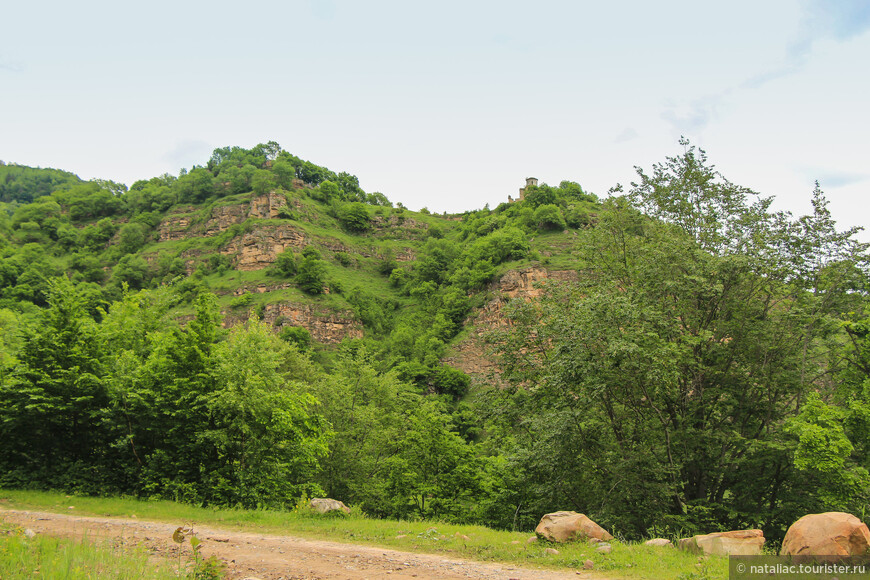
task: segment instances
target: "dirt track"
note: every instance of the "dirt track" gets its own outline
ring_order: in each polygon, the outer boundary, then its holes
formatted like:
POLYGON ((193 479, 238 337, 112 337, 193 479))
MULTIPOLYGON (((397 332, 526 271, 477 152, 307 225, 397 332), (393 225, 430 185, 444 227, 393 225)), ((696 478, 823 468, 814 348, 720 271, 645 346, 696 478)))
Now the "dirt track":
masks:
MULTIPOLYGON (((605 580, 602 576, 590 573, 545 571, 522 568, 507 564, 492 564, 334 542, 309 540, 290 536, 279 536, 222 530, 208 527, 195 527, 196 536, 203 542, 202 551, 205 557, 214 555, 227 563, 230 579, 254 578, 263 580, 366 579, 440 579, 533 580, 590 579, 605 580)), ((157 557, 175 558, 179 546, 170 539, 177 525, 129 519, 77 516, 44 512, 0 509, 0 519, 50 536, 101 538, 126 545, 143 544, 157 557)))

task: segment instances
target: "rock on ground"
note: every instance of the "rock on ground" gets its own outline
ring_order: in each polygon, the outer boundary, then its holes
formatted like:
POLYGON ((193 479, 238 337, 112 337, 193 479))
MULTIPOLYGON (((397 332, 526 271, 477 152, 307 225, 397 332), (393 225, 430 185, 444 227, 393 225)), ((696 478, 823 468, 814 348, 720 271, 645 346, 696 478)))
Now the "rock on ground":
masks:
POLYGON ((698 535, 680 540, 678 545, 680 549, 689 551, 693 553, 707 555, 760 555, 762 547, 765 541, 762 531, 757 529, 751 530, 741 530, 698 535))
POLYGON ((595 539, 605 541, 614 539, 612 535, 586 516, 572 511, 561 511, 544 515, 535 530, 538 537, 553 542, 565 542, 583 539, 595 539))
POLYGON ((644 542, 644 545, 651 546, 658 546, 662 547, 669 546, 674 546, 670 540, 663 538, 654 538, 644 542))
POLYGON ((819 514, 809 514, 798 519, 788 530, 783 541, 781 555, 838 556, 865 555, 870 547, 870 532, 867 525, 853 515, 841 512, 828 512, 819 514))
POLYGON ((315 511, 322 514, 338 511, 349 514, 351 510, 341 501, 328 498, 312 498, 309 503, 310 507, 315 511))

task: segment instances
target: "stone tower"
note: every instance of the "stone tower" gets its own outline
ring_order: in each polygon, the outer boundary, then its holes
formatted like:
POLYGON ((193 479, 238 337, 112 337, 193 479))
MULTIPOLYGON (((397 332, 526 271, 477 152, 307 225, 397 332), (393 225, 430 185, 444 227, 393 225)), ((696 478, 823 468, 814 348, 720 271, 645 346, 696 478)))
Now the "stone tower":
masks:
POLYGON ((519 200, 524 200, 525 192, 528 187, 535 186, 535 188, 538 184, 538 179, 534 177, 526 177, 526 186, 519 189, 519 200))

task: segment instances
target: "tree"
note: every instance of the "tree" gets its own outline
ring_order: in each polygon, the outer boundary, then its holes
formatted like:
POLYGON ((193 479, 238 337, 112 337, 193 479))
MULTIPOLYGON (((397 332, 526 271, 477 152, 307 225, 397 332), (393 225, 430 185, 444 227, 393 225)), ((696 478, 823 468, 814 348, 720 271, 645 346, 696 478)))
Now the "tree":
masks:
POLYGON ((367 208, 365 204, 357 202, 345 204, 339 209, 339 218, 344 228, 355 233, 365 232, 371 228, 371 219, 367 208))
POLYGON ((4 442, 0 455, 5 482, 21 485, 34 480, 63 486, 70 483, 86 486, 98 486, 102 452, 106 443, 101 411, 108 405, 108 395, 104 379, 104 366, 96 337, 94 321, 87 315, 82 298, 70 281, 56 277, 49 282, 49 307, 42 313, 40 324, 26 330, 17 364, 9 380, 0 386, 0 437, 4 442))
POLYGON ((324 202, 329 203, 341 199, 341 192, 339 187, 331 181, 327 180, 320 183, 319 188, 321 197, 324 202))
POLYGON ((565 230, 566 223, 561 211, 556 205, 550 204, 546 204, 538 207, 535 211, 534 216, 534 220, 540 230, 565 230))
POLYGON ((272 172, 265 170, 256 170, 251 179, 251 186, 254 192, 258 195, 263 195, 273 190, 277 186, 277 181, 272 172))
POLYGON ((199 436, 213 448, 218 461, 203 480, 205 498, 210 502, 233 505, 238 504, 251 508, 261 505, 288 506, 303 493, 320 492, 318 488, 308 483, 318 464, 318 459, 327 453, 327 426, 312 410, 317 402, 299 376, 294 376, 294 368, 304 364, 298 350, 277 338, 266 325, 255 319, 233 329, 226 341, 217 345, 212 356, 212 373, 216 388, 205 396, 210 425, 199 436))
POLYGON ((680 143, 685 149, 683 156, 667 158, 665 163, 654 164, 651 175, 636 167, 640 180, 631 184, 630 200, 648 215, 677 226, 696 241, 702 249, 716 254, 737 253, 752 254, 771 243, 770 235, 777 235, 778 228, 772 227, 777 216, 767 212, 773 198, 760 198, 757 193, 727 181, 707 160, 706 151, 690 146, 688 139, 681 138, 680 143), (755 202, 747 203, 751 198, 755 198, 755 202))
POLYGON ((325 262, 319 258, 320 256, 316 249, 308 245, 302 253, 302 259, 298 267, 298 272, 296 276, 296 281, 299 287, 304 291, 311 294, 322 294, 326 277, 325 262))
POLYGON ((291 248, 287 248, 277 255, 273 268, 274 272, 283 277, 291 277, 297 273, 297 266, 294 254, 291 248))
MULTIPOLYGON (((819 308, 816 299, 783 273, 788 257, 782 250, 790 228, 783 216, 767 212, 767 200, 750 203, 749 192, 722 179, 707 163, 690 148, 682 158, 671 158, 636 184, 629 198, 614 198, 605 203, 596 228, 582 231, 579 283, 550 287, 539 302, 516 302, 507 310, 511 325, 495 336, 509 388, 494 389, 488 406, 511 436, 509 460, 525 491, 514 491, 541 511, 569 504, 633 535, 644 535, 650 522, 686 531, 712 528, 764 527, 767 537, 781 537, 787 525, 806 510, 835 505, 835 501, 821 501, 811 482, 834 481, 809 477, 809 466, 827 466, 817 443, 820 430, 827 431, 839 459, 849 450, 832 426, 846 419, 818 405, 804 412, 801 405, 811 390, 830 393, 830 362, 836 334, 828 318, 834 310, 819 308), (662 220, 645 219, 632 205, 632 200, 662 220)), ((862 472, 854 471, 842 489, 855 491, 868 483, 862 472)), ((823 264, 834 258, 830 248, 815 242, 812 249, 826 255, 823 264)))
POLYGON ((121 227, 119 234, 119 247, 124 254, 129 254, 138 251, 145 244, 146 227, 139 223, 128 223, 121 227))
POLYGON ((183 203, 199 203, 209 198, 214 192, 214 181, 213 176, 209 170, 201 167, 196 167, 186 174, 180 177, 175 184, 178 193, 179 200, 183 203))
POLYGON ((535 208, 543 205, 554 204, 557 200, 557 191, 545 184, 538 186, 530 186, 525 189, 524 199, 526 203, 535 208))
POLYGON ((325 418, 336 428, 319 480, 328 494, 351 499, 368 513, 386 517, 435 517, 449 519, 469 519, 473 499, 480 496, 487 470, 485 461, 476 456, 475 450, 454 431, 452 422, 439 401, 422 396, 415 387, 399 380, 395 371, 382 374, 375 370, 373 357, 362 348, 354 352, 346 350, 340 353, 334 374, 318 383, 317 392, 325 418))

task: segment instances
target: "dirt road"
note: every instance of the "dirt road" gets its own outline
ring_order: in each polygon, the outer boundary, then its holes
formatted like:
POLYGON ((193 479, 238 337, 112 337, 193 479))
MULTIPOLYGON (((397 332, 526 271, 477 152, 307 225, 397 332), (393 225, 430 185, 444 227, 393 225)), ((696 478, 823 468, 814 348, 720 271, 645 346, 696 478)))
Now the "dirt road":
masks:
MULTIPOLYGON (((196 535, 203 543, 202 551, 205 557, 214 555, 227 563, 230 579, 254 578, 263 580, 366 579, 431 579, 539 580, 590 579, 605 580, 602 576, 587 572, 562 572, 527 569, 507 564, 492 564, 334 542, 308 540, 296 537, 248 533, 196 526, 196 535)), ((0 509, 0 519, 50 536, 99 538, 126 545, 143 544, 157 557, 174 558, 178 553, 178 545, 171 540, 176 525, 132 519, 89 517, 43 512, 0 509)))

